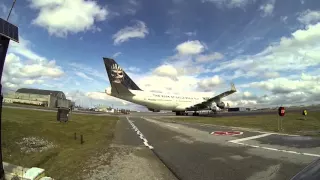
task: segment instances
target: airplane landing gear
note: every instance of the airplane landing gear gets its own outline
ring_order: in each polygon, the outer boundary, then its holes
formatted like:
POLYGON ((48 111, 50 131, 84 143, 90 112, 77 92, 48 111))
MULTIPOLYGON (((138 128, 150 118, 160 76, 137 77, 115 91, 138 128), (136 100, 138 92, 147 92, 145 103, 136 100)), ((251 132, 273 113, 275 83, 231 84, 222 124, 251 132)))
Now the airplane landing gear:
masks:
POLYGON ((194 111, 193 116, 199 116, 199 113, 195 112, 194 111))
POLYGON ((187 112, 179 111, 177 111, 176 114, 176 116, 185 115, 187 116, 189 114, 187 112))

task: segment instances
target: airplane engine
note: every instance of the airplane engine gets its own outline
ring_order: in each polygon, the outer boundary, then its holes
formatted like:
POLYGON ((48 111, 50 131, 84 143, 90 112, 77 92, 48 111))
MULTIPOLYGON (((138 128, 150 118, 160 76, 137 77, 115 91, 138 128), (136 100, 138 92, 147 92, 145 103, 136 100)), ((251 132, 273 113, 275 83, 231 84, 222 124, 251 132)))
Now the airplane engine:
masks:
POLYGON ((216 106, 213 102, 210 107, 209 105, 208 108, 210 110, 215 110, 216 108, 216 106))
POLYGON ((221 108, 219 109, 224 109, 226 107, 224 102, 218 102, 217 105, 217 107, 221 108))
POLYGON ((105 89, 105 93, 108 95, 111 95, 111 88, 110 87, 105 89))
POLYGON ((149 111, 156 112, 160 112, 160 110, 152 109, 153 108, 148 108, 149 111))

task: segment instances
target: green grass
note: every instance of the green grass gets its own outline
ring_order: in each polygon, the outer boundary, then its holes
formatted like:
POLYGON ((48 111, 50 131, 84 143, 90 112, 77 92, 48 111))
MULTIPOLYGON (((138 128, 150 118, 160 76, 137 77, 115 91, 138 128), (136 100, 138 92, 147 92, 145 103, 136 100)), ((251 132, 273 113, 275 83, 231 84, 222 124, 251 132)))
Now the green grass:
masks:
MULTIPOLYGON (((242 116, 208 117, 190 117, 168 118, 165 119, 171 120, 199 123, 211 124, 229 126, 242 127, 253 128, 261 130, 269 131, 278 132, 278 115, 259 115, 255 116, 254 115, 250 116, 242 116)), ((308 112, 307 120, 303 120, 301 113, 287 113, 283 119, 283 130, 282 132, 286 133, 308 135, 320 135, 319 133, 311 132, 312 131, 317 131, 319 132, 320 128, 320 112, 312 112, 308 112)))
POLYGON ((90 157, 98 154, 107 149, 112 140, 116 123, 119 117, 72 114, 71 120, 66 123, 61 123, 56 120, 56 112, 45 112, 39 111, 8 108, 3 108, 2 117, 2 139, 3 161, 26 167, 38 167, 46 169, 46 174, 56 179, 80 179, 83 171, 86 167, 86 163, 89 161, 90 157), (49 141, 57 145, 56 147, 39 153, 35 153, 27 154, 20 151, 20 147, 16 142, 20 141, 24 137, 29 137, 31 136, 39 137, 49 141), (80 134, 83 134, 84 140, 84 144, 80 144, 80 134), (74 141, 74 134, 76 131, 78 138, 74 141))

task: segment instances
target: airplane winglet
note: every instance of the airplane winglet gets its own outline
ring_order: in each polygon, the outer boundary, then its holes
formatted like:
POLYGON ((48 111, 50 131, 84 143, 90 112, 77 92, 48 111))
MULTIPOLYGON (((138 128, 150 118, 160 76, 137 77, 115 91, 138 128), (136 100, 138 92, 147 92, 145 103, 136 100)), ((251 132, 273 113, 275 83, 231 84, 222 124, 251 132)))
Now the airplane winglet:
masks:
POLYGON ((237 91, 235 87, 234 83, 231 83, 231 91, 236 92, 237 91))

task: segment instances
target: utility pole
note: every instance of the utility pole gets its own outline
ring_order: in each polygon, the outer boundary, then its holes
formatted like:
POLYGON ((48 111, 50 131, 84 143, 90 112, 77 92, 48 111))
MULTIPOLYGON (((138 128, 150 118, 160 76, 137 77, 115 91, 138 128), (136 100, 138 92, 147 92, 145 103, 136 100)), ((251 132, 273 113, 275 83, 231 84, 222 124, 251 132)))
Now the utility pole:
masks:
POLYGON ((3 167, 2 148, 2 105, 3 101, 2 86, 1 82, 4 64, 10 40, 12 40, 19 43, 18 27, 8 22, 11 12, 15 4, 16 0, 14 0, 12 6, 8 15, 7 20, 0 18, 0 74, 0 123, 0 180, 4 180, 5 176, 4 168, 3 167))

